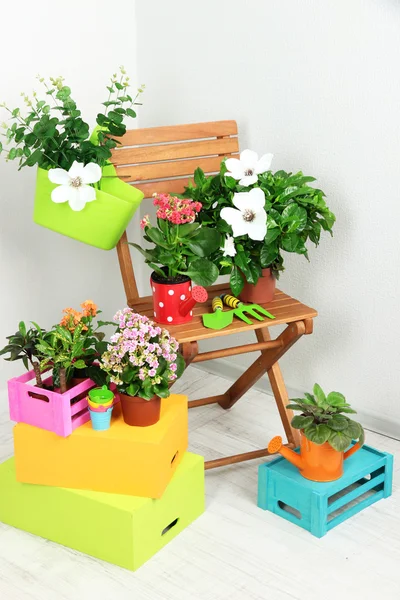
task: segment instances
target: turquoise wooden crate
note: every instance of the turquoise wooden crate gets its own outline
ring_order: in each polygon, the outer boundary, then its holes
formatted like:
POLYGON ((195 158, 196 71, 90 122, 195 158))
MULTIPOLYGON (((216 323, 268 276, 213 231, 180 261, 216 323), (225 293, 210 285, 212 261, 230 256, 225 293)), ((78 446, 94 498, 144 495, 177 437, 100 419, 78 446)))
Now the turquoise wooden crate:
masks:
POLYGON ((260 465, 258 479, 258 507, 268 510, 307 530, 317 537, 322 537, 331 529, 375 502, 392 494, 393 456, 365 445, 359 451, 344 462, 344 475, 338 480, 326 483, 314 482, 303 478, 296 467, 282 457, 267 463, 260 465))

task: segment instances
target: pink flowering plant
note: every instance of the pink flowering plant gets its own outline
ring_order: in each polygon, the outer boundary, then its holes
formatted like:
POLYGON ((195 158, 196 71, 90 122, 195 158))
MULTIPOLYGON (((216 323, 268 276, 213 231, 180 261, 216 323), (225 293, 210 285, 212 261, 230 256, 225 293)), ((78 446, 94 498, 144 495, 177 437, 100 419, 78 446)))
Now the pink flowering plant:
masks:
POLYGON ((130 396, 137 396, 149 400, 156 395, 162 398, 169 397, 169 385, 182 375, 185 366, 184 359, 178 351, 179 344, 168 332, 155 324, 147 317, 136 313, 131 308, 126 308, 115 313, 114 320, 117 324, 117 332, 111 336, 107 349, 101 357, 100 366, 108 375, 109 382, 115 383, 119 391, 130 396))
POLYGON ((154 244, 154 248, 143 248, 136 243, 130 244, 143 254, 146 262, 161 279, 173 283, 182 280, 182 276, 187 276, 199 285, 211 285, 218 278, 218 268, 208 257, 220 247, 221 241, 220 233, 214 228, 203 225, 196 220, 202 208, 202 203, 188 198, 180 198, 166 194, 159 194, 154 196, 154 204, 157 208, 157 225, 153 227, 147 214, 141 221, 141 227, 144 231, 144 239, 148 242, 154 244))

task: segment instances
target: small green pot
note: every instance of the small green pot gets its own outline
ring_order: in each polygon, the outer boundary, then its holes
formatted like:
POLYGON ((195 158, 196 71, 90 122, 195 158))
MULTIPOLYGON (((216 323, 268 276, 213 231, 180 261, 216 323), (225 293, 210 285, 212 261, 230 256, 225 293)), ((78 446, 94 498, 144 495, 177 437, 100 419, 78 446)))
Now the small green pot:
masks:
POLYGON ((48 180, 48 171, 38 168, 34 208, 34 222, 42 226, 82 242, 105 250, 109 250, 115 247, 145 195, 142 192, 119 179, 116 175, 115 167, 111 164, 103 167, 103 177, 100 182, 101 191, 96 189, 96 200, 87 204, 82 211, 78 212, 73 211, 67 202, 60 204, 52 202, 51 193, 57 186, 48 180))

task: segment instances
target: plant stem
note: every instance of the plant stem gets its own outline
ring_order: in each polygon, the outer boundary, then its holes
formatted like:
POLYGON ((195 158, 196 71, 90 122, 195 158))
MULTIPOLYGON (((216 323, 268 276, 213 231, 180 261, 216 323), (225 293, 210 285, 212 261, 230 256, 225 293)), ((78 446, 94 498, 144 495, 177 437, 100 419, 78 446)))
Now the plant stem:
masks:
POLYGON ((64 367, 60 367, 59 371, 60 385, 60 391, 61 393, 65 393, 67 390, 66 372, 66 368, 64 367))
POLYGON ((37 387, 43 388, 43 382, 41 376, 40 366, 38 362, 31 361, 32 366, 35 373, 35 375, 37 387))

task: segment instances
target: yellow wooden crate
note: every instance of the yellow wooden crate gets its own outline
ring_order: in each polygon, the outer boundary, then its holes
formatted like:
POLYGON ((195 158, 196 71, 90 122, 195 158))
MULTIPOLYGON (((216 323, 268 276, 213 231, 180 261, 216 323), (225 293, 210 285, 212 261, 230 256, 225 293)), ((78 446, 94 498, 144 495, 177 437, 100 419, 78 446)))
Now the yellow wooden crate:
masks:
POLYGON ((114 407, 110 429, 106 431, 94 431, 90 422, 78 428, 68 437, 64 438, 50 432, 22 423, 17 424, 14 428, 15 460, 17 481, 21 482, 154 498, 160 498, 171 479, 187 448, 188 442, 188 430, 187 397, 182 395, 172 395, 162 401, 160 422, 148 427, 131 427, 124 423, 119 404, 114 407))

